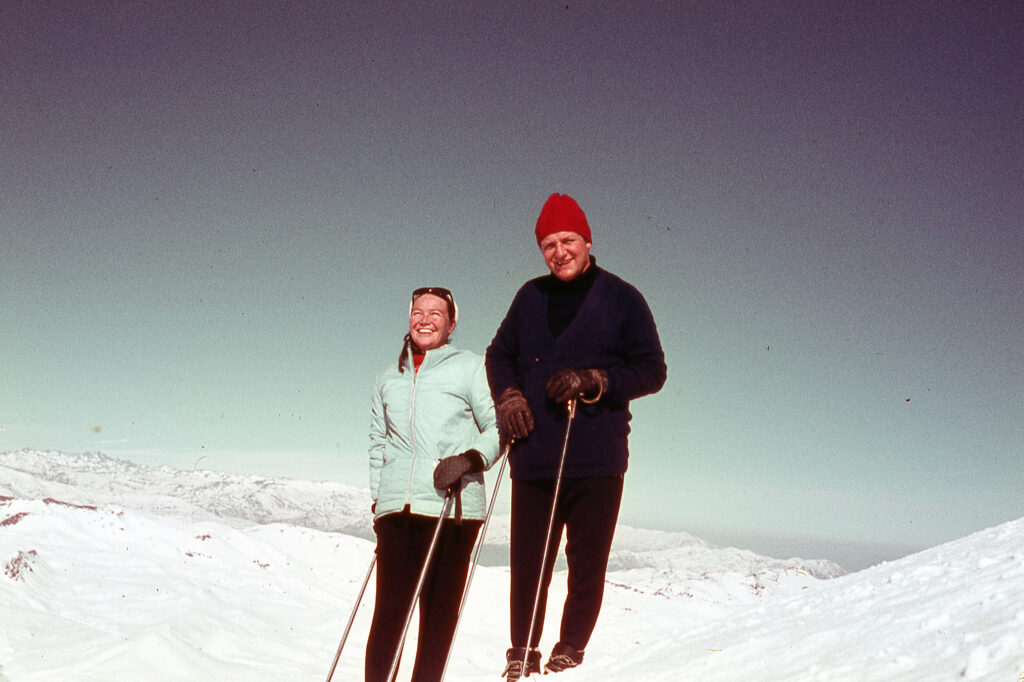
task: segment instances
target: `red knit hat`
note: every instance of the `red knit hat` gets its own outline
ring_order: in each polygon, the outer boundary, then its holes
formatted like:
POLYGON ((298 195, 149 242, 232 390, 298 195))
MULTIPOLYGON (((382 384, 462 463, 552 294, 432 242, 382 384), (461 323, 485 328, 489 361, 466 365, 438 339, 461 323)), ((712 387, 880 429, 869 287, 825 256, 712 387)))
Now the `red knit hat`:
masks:
POLYGON ((591 232, 585 214, 574 199, 567 195, 554 193, 549 196, 542 209, 536 224, 535 233, 538 245, 546 237, 551 234, 564 231, 574 232, 582 236, 587 243, 592 243, 591 232))

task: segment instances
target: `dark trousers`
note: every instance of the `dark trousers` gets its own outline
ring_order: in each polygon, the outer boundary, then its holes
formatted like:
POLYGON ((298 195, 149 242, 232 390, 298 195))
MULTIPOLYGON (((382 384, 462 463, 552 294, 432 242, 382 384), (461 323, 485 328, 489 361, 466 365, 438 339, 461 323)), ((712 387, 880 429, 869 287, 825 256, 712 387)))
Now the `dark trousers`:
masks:
MULTIPOLYGON (((437 523, 437 518, 414 515, 405 512, 381 517, 373 525, 377 536, 376 602, 366 649, 365 682, 390 682, 387 677, 400 642, 401 633, 437 523)), ((419 601, 419 635, 412 682, 433 682, 440 680, 457 624, 458 610, 465 585, 472 551, 482 522, 465 520, 459 525, 450 519, 444 521, 436 550, 419 601)))
MULTIPOLYGON (((623 490, 623 476, 566 478, 562 481, 547 561, 542 574, 539 605, 531 645, 538 646, 543 625, 548 591, 563 529, 567 536, 566 553, 568 568, 567 595, 562 611, 560 642, 582 651, 587 645, 595 627, 602 603, 606 570, 623 490)), ((510 596, 511 642, 514 647, 526 646, 544 550, 544 541, 551 513, 555 481, 551 479, 513 481, 511 495, 511 585, 510 596)))

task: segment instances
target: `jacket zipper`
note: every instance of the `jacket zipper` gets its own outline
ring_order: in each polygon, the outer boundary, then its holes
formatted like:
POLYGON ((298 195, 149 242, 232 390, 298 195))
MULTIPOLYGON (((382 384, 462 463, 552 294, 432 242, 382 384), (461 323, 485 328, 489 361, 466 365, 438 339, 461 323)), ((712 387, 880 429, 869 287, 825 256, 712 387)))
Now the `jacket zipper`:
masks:
POLYGON ((415 467, 418 456, 414 426, 415 404, 416 388, 418 372, 413 361, 411 347, 408 352, 408 359, 410 368, 412 371, 412 382, 410 392, 409 417, 409 425, 410 441, 412 452, 412 457, 407 488, 407 494, 404 506, 411 506, 415 467))

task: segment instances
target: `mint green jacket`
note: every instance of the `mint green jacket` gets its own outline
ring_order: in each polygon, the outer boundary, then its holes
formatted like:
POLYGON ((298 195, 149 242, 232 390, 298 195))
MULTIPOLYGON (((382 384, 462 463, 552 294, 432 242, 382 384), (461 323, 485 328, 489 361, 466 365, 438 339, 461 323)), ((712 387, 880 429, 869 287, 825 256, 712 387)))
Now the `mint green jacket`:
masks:
MULTIPOLYGON (((433 487, 433 472, 437 463, 443 458, 475 449, 482 455, 487 470, 500 457, 495 414, 482 356, 448 345, 427 352, 418 372, 413 369, 411 354, 403 361, 404 373, 394 363, 377 376, 371 402, 371 418, 369 438, 370 488, 377 517, 400 511, 408 504, 413 515, 440 516, 446 491, 433 487)), ((484 519, 486 505, 483 473, 474 473, 463 477, 462 516, 468 519, 484 519)))

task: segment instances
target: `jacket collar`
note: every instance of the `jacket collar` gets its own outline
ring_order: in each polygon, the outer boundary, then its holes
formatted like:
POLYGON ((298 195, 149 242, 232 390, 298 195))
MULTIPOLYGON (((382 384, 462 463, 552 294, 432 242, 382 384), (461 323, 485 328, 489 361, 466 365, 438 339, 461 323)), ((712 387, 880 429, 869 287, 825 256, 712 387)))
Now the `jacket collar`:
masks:
MULTIPOLYGON (((457 349, 450 342, 438 348, 426 351, 424 358, 419 371, 432 367, 440 363, 457 352, 457 349)), ((403 362, 406 371, 411 371, 415 374, 411 348, 408 347, 406 357, 403 362)))

